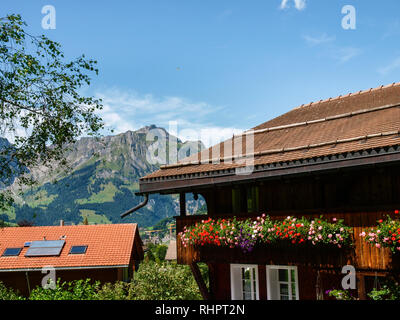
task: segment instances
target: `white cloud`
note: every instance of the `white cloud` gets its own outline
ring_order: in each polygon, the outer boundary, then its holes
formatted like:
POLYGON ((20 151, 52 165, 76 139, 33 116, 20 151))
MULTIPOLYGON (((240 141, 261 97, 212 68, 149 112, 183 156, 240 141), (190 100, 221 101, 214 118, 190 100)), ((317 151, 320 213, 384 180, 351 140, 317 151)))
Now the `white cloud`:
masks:
POLYGON ((400 57, 398 57, 388 65, 384 67, 378 69, 378 72, 382 75, 386 75, 392 72, 396 69, 400 68, 400 57))
POLYGON ((313 46, 319 46, 319 48, 322 48, 323 55, 335 60, 340 64, 346 63, 347 62, 363 53, 362 49, 355 47, 344 46, 340 46, 335 43, 337 37, 333 36, 329 36, 325 33, 321 34, 323 35, 317 36, 303 35, 302 37, 308 45, 313 46))
POLYGON ((328 43, 335 41, 336 37, 334 36, 329 36, 325 33, 321 34, 323 35, 317 36, 303 35, 303 39, 310 45, 315 46, 313 45, 318 45, 328 43))
MULTIPOLYGON (((306 0, 294 0, 295 8, 300 11, 305 9, 306 5, 306 0)), ((281 2, 280 9, 285 9, 289 8, 289 4, 288 6, 289 0, 282 0, 281 2)))
POLYGON ((354 47, 341 47, 343 48, 339 48, 334 51, 333 54, 334 57, 340 64, 345 63, 354 58, 362 53, 362 50, 358 48, 354 47))
POLYGON ((241 128, 226 127, 214 124, 210 119, 217 119, 221 113, 225 112, 223 107, 211 105, 205 102, 193 102, 181 97, 165 97, 159 98, 150 94, 142 95, 134 91, 122 91, 118 89, 109 89, 102 92, 96 93, 95 96, 102 99, 104 107, 100 114, 104 121, 107 129, 113 129, 116 134, 132 130, 136 130, 142 127, 153 124, 164 128, 168 131, 175 129, 171 125, 171 121, 177 121, 177 133, 171 132, 176 135, 183 141, 192 140, 201 140, 208 147, 243 131, 241 128))

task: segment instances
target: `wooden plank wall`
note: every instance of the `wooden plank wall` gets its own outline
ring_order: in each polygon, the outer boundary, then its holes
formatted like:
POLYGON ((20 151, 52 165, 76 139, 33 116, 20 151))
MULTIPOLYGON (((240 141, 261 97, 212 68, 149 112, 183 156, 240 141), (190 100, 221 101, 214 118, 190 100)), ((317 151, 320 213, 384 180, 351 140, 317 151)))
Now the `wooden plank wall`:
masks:
MULTIPOLYGON (((259 197, 260 211, 272 215, 316 213, 359 212, 375 212, 390 209, 400 209, 400 165, 390 167, 374 168, 349 172, 343 172, 339 170, 335 172, 322 174, 262 181, 255 181, 250 184, 241 186, 244 188, 256 185, 259 189, 259 197)), ((199 191, 206 200, 209 216, 234 213, 232 206, 232 185, 210 187, 199 191)), ((247 212, 246 208, 242 208, 242 212, 247 212)))

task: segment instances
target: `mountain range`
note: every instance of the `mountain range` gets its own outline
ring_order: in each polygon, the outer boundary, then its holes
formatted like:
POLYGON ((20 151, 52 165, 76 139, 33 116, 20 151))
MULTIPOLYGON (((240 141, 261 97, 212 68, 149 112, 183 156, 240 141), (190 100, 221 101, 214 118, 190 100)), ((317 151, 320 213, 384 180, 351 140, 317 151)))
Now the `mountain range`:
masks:
MULTIPOLYGON (((166 130, 152 125, 133 131, 97 138, 88 137, 82 138, 66 149, 66 158, 70 170, 58 170, 56 163, 51 170, 46 167, 41 167, 30 170, 30 174, 34 175, 39 182, 34 188, 28 188, 24 190, 22 195, 17 196, 13 207, 0 213, 0 219, 7 222, 16 223, 20 221, 28 221, 36 225, 57 225, 62 220, 67 224, 91 223, 112 223, 133 222, 138 223, 140 227, 149 227, 163 219, 179 214, 179 203, 177 195, 151 195, 147 206, 141 209, 136 213, 121 220, 120 214, 136 205, 142 201, 142 197, 135 195, 139 188, 138 182, 139 178, 158 169, 160 164, 152 164, 147 160, 146 153, 154 142, 147 139, 149 132, 159 132, 168 139, 169 135, 166 130)), ((188 211, 194 213, 204 205, 204 201, 200 199, 196 201, 188 194, 187 200, 188 211)), ((204 148, 201 142, 183 142, 176 138, 178 151, 189 144, 195 143, 204 148)), ((17 181, 10 187, 17 195, 17 181)), ((164 145, 160 144, 159 152, 168 147, 168 142, 164 145)))

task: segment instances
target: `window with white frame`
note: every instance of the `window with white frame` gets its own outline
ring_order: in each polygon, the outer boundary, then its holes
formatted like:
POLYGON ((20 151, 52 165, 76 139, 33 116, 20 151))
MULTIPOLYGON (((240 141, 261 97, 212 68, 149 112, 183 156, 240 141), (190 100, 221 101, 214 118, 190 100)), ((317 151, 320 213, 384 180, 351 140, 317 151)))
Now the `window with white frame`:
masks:
POLYGON ((297 266, 280 266, 270 265, 266 267, 267 277, 267 296, 268 300, 299 300, 298 285, 298 281, 297 266))
POLYGON ((258 265, 253 265, 231 264, 231 300, 259 300, 258 275, 258 265))

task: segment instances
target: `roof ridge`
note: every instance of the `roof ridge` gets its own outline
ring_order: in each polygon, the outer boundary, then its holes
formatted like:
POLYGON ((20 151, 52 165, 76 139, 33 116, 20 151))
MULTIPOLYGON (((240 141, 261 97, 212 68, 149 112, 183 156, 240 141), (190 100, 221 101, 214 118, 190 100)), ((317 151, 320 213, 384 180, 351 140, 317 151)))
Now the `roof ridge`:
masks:
POLYGON ((343 99, 351 96, 363 94, 379 90, 397 86, 400 86, 400 82, 393 82, 393 83, 386 85, 382 85, 377 87, 364 90, 361 90, 357 92, 351 92, 345 95, 340 95, 335 97, 331 97, 327 99, 322 99, 318 101, 313 101, 307 104, 303 104, 292 109, 292 111, 297 109, 304 108, 308 107, 314 104, 318 104, 325 103, 330 101, 343 99))
POLYGON ((343 118, 356 116, 362 114, 383 110, 391 108, 399 107, 400 105, 399 103, 395 103, 377 107, 364 109, 360 109, 355 111, 329 116, 322 118, 306 121, 294 123, 285 124, 285 125, 276 126, 265 128, 253 130, 253 129, 248 130, 236 135, 233 135, 233 138, 251 134, 254 134, 267 132, 296 127, 308 125, 316 123, 319 123, 327 121, 335 120, 343 118))
POLYGON ((96 227, 103 226, 112 226, 131 225, 136 226, 139 224, 135 223, 108 223, 104 224, 92 224, 84 225, 86 224, 68 225, 64 225, 62 226, 58 225, 48 226, 50 225, 40 226, 34 226, 24 227, 16 226, 12 226, 1 228, 0 229, 11 228, 19 228, 23 229, 30 228, 28 229, 37 228, 56 228, 75 227, 91 227, 98 226, 96 227))

